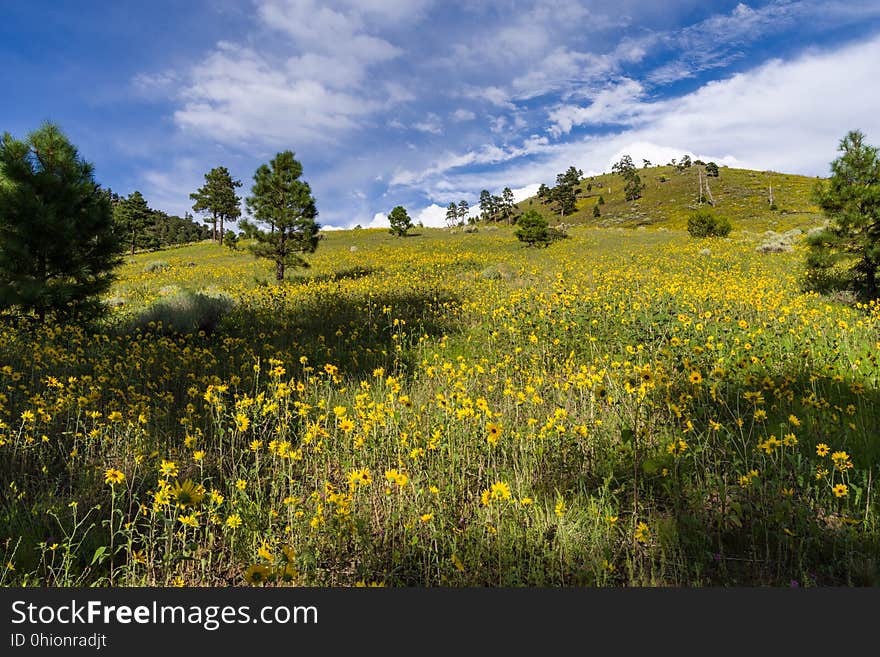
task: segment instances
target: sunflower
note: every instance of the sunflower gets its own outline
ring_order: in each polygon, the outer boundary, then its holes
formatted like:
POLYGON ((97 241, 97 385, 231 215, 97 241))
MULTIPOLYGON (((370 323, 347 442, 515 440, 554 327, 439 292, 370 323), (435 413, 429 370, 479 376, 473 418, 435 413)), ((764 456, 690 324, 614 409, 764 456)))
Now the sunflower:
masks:
POLYGON ((185 508, 190 506, 195 507, 199 505, 203 501, 206 492, 204 486, 197 484, 190 479, 186 479, 183 483, 178 482, 171 488, 171 494, 177 502, 178 507, 185 508))

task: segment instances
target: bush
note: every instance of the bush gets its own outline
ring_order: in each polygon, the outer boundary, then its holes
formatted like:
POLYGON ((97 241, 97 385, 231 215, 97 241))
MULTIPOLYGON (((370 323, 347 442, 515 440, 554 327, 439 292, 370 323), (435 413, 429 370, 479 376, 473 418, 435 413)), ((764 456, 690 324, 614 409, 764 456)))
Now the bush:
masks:
POLYGON ((237 234, 231 231, 226 231, 222 239, 223 245, 233 250, 237 250, 238 244, 239 239, 237 234))
POLYGON ((717 217, 709 211, 704 209, 700 209, 695 212, 688 221, 687 228, 690 235, 695 238, 716 237, 725 237, 731 232, 731 223, 725 218, 721 218, 717 217))
POLYGON ((144 268, 144 273, 150 273, 161 272, 165 271, 171 267, 167 262, 163 261, 150 261, 144 268))
POLYGON ((151 305, 133 320, 132 328, 144 331, 155 331, 161 334, 168 335, 199 332, 212 333, 218 325, 222 317, 233 305, 232 299, 225 295, 182 290, 151 305))
POLYGON ((541 215, 533 210, 529 210, 522 215, 519 220, 515 232, 516 238, 530 246, 538 244, 546 246, 550 242, 550 238, 548 230, 548 221, 541 215))

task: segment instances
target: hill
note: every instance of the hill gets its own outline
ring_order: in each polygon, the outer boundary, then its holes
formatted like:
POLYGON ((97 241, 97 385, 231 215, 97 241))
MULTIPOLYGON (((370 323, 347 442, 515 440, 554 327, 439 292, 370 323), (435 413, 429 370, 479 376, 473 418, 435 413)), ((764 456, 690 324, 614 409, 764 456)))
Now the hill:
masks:
POLYGON ((536 196, 521 201, 516 208, 521 212, 532 208, 545 216, 551 224, 586 224, 605 227, 663 226, 670 229, 684 229, 691 213, 698 207, 700 175, 704 185, 708 182, 715 213, 729 220, 735 229, 747 227, 754 231, 773 230, 779 232, 795 228, 805 229, 822 222, 824 218, 810 197, 817 178, 774 172, 719 167, 719 176, 707 178, 702 166, 693 165, 680 171, 673 166, 656 166, 637 169, 644 187, 641 198, 634 201, 625 201, 623 176, 611 173, 583 178, 579 186, 575 213, 562 218, 550 203, 545 203, 536 196), (601 216, 597 218, 592 214, 601 197, 605 203, 599 205, 601 216), (774 206, 770 204, 771 186, 774 206))

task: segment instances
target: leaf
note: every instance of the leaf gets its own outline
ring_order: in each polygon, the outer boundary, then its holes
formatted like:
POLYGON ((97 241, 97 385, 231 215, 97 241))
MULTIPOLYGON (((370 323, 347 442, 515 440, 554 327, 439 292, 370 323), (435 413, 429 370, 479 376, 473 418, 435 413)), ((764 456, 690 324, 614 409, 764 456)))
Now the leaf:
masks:
POLYGON ((629 443, 633 441, 634 435, 634 430, 626 428, 621 431, 621 441, 625 443, 629 443))
POLYGON ((90 565, 94 565, 97 563, 101 563, 106 557, 106 546, 99 546, 96 550, 91 561, 90 565))

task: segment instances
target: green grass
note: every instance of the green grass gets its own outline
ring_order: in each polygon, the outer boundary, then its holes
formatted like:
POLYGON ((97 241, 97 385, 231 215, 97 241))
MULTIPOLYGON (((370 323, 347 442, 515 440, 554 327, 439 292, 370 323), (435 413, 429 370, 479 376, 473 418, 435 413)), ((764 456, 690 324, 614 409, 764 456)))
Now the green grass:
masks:
MULTIPOLYGON (((601 227, 663 226, 672 229, 684 229, 691 213, 698 208, 699 179, 696 165, 678 172, 673 166, 656 166, 637 170, 645 187, 641 198, 634 201, 625 201, 622 176, 614 174, 605 174, 586 179, 581 183, 576 213, 564 218, 534 197, 520 202, 517 207, 520 211, 535 209, 543 214, 553 226, 559 223, 595 225, 601 227), (593 218, 593 209, 601 195, 606 203, 600 206, 601 217, 593 218), (592 184, 591 192, 586 189, 588 183, 592 184)), ((792 228, 806 229, 823 222, 821 214, 811 199, 811 193, 817 179, 797 175, 719 167, 719 177, 708 179, 714 203, 713 213, 730 220, 734 230, 783 232, 792 228), (769 194, 771 184, 776 210, 770 209, 769 194)))

